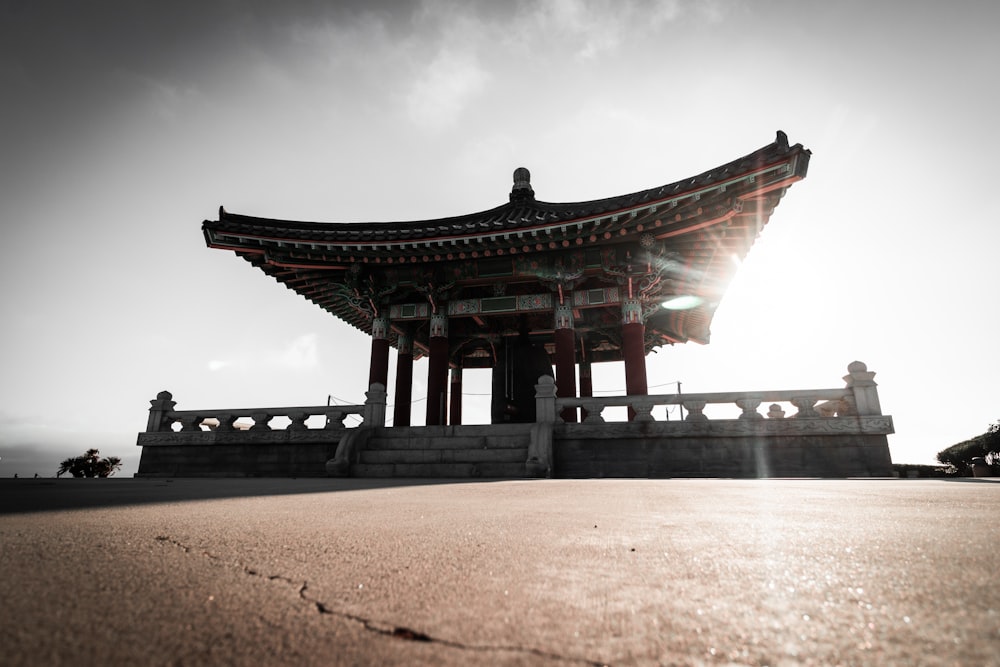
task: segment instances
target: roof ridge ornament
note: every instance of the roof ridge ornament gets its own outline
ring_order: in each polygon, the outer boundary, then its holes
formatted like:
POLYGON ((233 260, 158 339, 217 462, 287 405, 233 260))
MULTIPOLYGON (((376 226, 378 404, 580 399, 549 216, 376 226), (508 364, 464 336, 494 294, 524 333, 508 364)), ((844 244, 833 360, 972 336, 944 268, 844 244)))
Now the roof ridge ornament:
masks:
POLYGON ((779 129, 776 133, 776 138, 775 142, 780 150, 783 152, 789 151, 789 146, 787 134, 783 131, 779 129))
POLYGON ((523 167, 518 167, 513 173, 513 186, 510 195, 510 201, 515 202, 534 201, 534 192, 530 183, 530 173, 528 169, 523 167))

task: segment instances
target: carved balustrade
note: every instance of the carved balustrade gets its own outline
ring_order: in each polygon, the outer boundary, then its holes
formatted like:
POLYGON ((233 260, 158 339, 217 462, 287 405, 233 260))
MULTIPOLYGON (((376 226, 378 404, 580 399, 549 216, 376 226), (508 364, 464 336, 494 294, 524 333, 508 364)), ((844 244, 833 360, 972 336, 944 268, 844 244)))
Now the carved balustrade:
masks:
POLYGON ((283 430, 295 432, 302 431, 343 430, 346 426, 343 420, 352 415, 358 416, 364 422, 369 405, 351 405, 291 407, 181 410, 174 410, 176 404, 169 392, 163 391, 152 401, 146 431, 150 433, 177 432, 182 433, 213 431, 220 433, 247 431, 256 434, 263 432, 283 430), (276 418, 286 418, 288 422, 284 429, 275 428, 270 423, 276 418), (322 417, 323 426, 311 428, 307 422, 314 417, 322 417), (241 418, 252 420, 248 428, 244 428, 236 421, 241 418), (174 425, 180 425, 179 431, 175 431, 174 425))
POLYGON ((629 407, 636 413, 633 421, 642 422, 656 421, 652 413, 654 408, 660 406, 681 406, 686 414, 684 422, 702 422, 711 420, 704 412, 707 406, 734 405, 740 409, 738 420, 786 419, 786 414, 780 403, 791 404, 796 410, 788 419, 882 416, 873 375, 862 362, 853 362, 848 368, 849 374, 843 377, 847 385, 843 388, 826 389, 704 393, 591 397, 555 397, 551 378, 543 377, 536 386, 537 413, 540 421, 560 421, 563 410, 584 409, 586 415, 583 424, 604 424, 603 410, 612 407, 629 407), (769 404, 766 414, 761 413, 761 405, 769 404))
POLYGON ((791 418, 814 417, 820 416, 813 407, 820 401, 837 402, 843 405, 836 413, 842 416, 850 414, 851 391, 847 389, 817 389, 813 390, 793 390, 676 394, 629 396, 585 397, 564 397, 555 399, 557 416, 564 408, 583 408, 587 415, 583 423, 604 423, 603 411, 610 407, 631 407, 635 413, 634 421, 656 421, 651 412, 658 406, 680 406, 684 408, 686 421, 706 421, 710 418, 703 412, 708 405, 736 405, 740 410, 739 419, 747 420, 784 418, 784 411, 771 408, 766 416, 758 410, 763 403, 790 403, 799 409, 791 418))

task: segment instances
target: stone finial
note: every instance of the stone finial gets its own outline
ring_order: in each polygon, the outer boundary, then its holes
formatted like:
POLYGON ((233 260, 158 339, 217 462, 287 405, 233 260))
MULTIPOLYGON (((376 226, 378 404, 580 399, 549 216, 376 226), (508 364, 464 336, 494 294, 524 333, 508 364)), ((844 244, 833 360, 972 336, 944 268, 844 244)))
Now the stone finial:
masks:
POLYGON ((168 430, 170 423, 169 415, 173 410, 177 403, 172 400, 172 394, 165 390, 158 393, 155 400, 150 401, 150 405, 146 431, 149 432, 157 432, 163 430, 168 430))
POLYGON ((769 409, 767 414, 767 418, 772 419, 781 419, 785 417, 785 412, 782 408, 780 404, 774 403, 769 406, 769 409))
POLYGON ((876 373, 867 370, 867 365, 859 361, 855 361, 848 365, 848 374, 844 378, 847 388, 852 390, 854 406, 850 406, 850 410, 862 416, 875 415, 882 415, 877 390, 877 383, 873 381, 876 373))
POLYGON ((510 197, 510 202, 521 201, 534 201, 534 192, 530 183, 530 174, 529 170, 523 167, 518 167, 513 174, 513 185, 510 197))
POLYGON ((550 398, 556 396, 556 388, 554 378, 550 375, 543 375, 539 377, 535 386, 536 392, 536 398, 550 398))
POLYGON ((866 364, 860 361, 853 361, 848 366, 848 375, 844 379, 848 387, 867 386, 875 386, 874 378, 877 373, 868 371, 866 364))

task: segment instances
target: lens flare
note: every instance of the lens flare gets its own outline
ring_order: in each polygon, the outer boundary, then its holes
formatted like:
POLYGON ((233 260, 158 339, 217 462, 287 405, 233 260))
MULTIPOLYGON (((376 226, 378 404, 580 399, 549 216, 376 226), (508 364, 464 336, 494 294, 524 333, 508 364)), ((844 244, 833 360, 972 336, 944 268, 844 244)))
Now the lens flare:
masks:
POLYGON ((686 310, 694 308, 702 304, 704 300, 698 296, 688 295, 681 295, 666 300, 661 305, 664 309, 671 310, 686 310))

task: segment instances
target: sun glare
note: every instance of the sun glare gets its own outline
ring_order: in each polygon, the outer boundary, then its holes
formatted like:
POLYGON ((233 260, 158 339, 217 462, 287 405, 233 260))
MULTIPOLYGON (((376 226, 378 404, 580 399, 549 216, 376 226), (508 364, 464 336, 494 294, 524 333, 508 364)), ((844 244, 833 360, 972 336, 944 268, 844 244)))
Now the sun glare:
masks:
POLYGON ((669 299, 661 304, 661 307, 668 310, 687 310, 695 308, 704 302, 702 298, 691 295, 681 295, 669 299))

